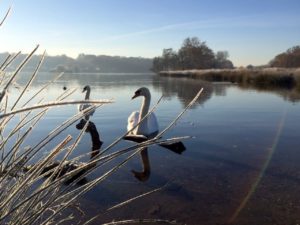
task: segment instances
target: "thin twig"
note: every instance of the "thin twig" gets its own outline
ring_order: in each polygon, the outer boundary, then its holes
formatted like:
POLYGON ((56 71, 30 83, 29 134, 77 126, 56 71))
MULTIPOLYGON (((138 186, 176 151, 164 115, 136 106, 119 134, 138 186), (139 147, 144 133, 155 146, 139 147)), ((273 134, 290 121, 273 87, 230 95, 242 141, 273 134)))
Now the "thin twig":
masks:
MULTIPOLYGON (((1 66, 1 70, 4 71, 15 59, 15 58, 21 54, 21 51, 20 51, 17 53, 9 59, 9 61, 4 65, 3 66, 2 68, 1 66)), ((2 84, 2 80, 1 80, 0 84, 2 84)))
POLYGON ((107 209, 107 211, 108 211, 118 208, 123 207, 123 206, 128 204, 136 200, 146 196, 162 190, 163 189, 169 184, 167 183, 161 187, 155 189, 145 193, 139 195, 125 201, 114 206, 107 209))
POLYGON ((11 8, 10 6, 4 17, 1 21, 0 24, 0 28, 2 26, 4 22, 7 18, 11 10, 11 8))
POLYGON ((31 84, 34 79, 35 78, 40 67, 45 57, 46 52, 45 50, 39 62, 30 79, 27 83, 17 99, 14 103, 12 107, 11 106, 11 110, 13 110, 25 92, 31 84))
POLYGON ((38 44, 34 49, 23 61, 18 67, 14 73, 11 77, 10 79, 5 86, 3 90, 4 91, 6 91, 9 86, 15 78, 17 75, 21 70, 27 63, 30 59, 34 53, 35 53, 39 46, 38 44))
POLYGON ((22 105, 22 109, 24 107, 30 102, 44 90, 50 85, 54 83, 57 80, 62 77, 64 73, 63 72, 59 74, 55 77, 55 78, 47 83, 39 90, 34 94, 32 96, 29 100, 22 105))
POLYGON ((131 224, 135 224, 148 223, 163 224, 180 225, 186 225, 182 223, 177 223, 176 221, 160 219, 128 219, 130 220, 125 220, 115 221, 107 223, 103 223, 102 225, 114 225, 131 224))
POLYGON ((83 104, 89 103, 96 104, 105 104, 114 103, 114 101, 112 100, 108 100, 104 99, 106 100, 86 100, 74 101, 56 102, 51 102, 44 104, 37 105, 29 107, 23 108, 16 110, 0 115, 0 119, 1 119, 8 116, 20 113, 37 109, 45 108, 49 107, 66 105, 83 104))

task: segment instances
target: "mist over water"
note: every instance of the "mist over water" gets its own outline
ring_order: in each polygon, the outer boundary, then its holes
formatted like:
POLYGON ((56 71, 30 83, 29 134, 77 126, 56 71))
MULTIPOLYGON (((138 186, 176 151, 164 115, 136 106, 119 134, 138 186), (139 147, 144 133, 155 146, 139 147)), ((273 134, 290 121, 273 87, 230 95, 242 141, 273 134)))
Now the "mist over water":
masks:
MULTIPOLYGON (((160 187, 169 182, 168 186, 161 191, 134 202, 130 206, 115 210, 100 217, 100 221, 110 221, 112 219, 147 218, 166 218, 189 224, 221 224, 233 220, 243 224, 273 224, 269 219, 273 217, 275 221, 286 221, 287 225, 296 221, 300 222, 299 210, 300 200, 300 169, 299 158, 300 104, 298 94, 284 89, 279 90, 255 89, 228 83, 214 83, 186 78, 174 78, 160 77, 153 74, 66 74, 47 90, 46 99, 52 100, 66 89, 79 88, 70 99, 85 99, 81 89, 86 85, 91 85, 91 99, 114 99, 115 103, 98 108, 90 120, 97 126, 104 148, 126 131, 127 119, 131 112, 140 109, 141 99, 131 100, 132 96, 137 89, 143 86, 150 88, 153 106, 163 94, 163 101, 159 104, 156 115, 162 131, 190 101, 203 86, 204 91, 199 100, 164 138, 189 135, 195 138, 183 140, 186 150, 181 156, 159 146, 153 146, 148 149, 151 172, 149 179, 145 182, 141 182, 134 177, 130 171, 142 169, 140 157, 136 157, 103 183, 88 193, 81 201, 81 206, 87 215, 93 215, 100 210, 152 189, 160 187)), ((35 129, 35 134, 26 145, 31 145, 42 136, 46 134, 58 124, 77 112, 77 106, 67 106, 50 110, 46 117, 35 129)), ((91 138, 86 134, 75 154, 88 153, 91 147, 91 138)), ((27 94, 29 96, 37 90, 33 90, 54 77, 49 73, 43 73, 27 94)), ((64 133, 76 136, 79 132, 74 126, 67 129, 64 133)), ((15 98, 18 92, 18 88, 10 88, 11 98, 15 98)), ((131 142, 123 141, 118 148, 128 146, 131 142)), ((22 86, 25 82, 20 78, 17 83, 22 86)), ((99 167, 99 172, 105 169, 99 167)))

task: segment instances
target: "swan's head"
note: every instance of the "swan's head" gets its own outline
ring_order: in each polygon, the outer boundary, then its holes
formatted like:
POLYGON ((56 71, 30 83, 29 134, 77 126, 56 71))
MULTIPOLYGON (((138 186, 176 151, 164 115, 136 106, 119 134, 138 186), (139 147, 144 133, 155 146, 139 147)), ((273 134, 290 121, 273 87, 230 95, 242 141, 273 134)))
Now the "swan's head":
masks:
POLYGON ((91 86, 87 85, 83 88, 83 91, 81 92, 90 91, 90 87, 91 86))
POLYGON ((150 97, 150 93, 149 89, 145 87, 142 87, 137 90, 132 98, 133 99, 140 96, 149 97, 150 97))

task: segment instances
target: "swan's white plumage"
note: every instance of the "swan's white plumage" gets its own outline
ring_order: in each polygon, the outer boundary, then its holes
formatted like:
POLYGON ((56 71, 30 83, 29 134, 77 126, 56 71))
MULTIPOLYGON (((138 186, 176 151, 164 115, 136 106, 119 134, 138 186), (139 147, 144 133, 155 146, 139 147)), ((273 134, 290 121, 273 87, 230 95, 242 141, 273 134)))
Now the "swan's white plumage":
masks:
MULTIPOLYGON (((82 111, 92 106, 92 104, 87 103, 85 104, 80 104, 78 108, 79 111, 82 111)), ((94 114, 95 110, 93 110, 91 111, 86 115, 92 116, 94 114)))
MULTIPOLYGON (((89 85, 88 85, 84 87, 82 92, 86 92, 85 99, 85 100, 89 100, 90 94, 91 89, 89 85)), ((86 104, 81 104, 78 106, 78 110, 81 111, 82 111, 92 106, 92 104, 88 103, 84 103, 86 104)), ((86 119, 88 119, 88 117, 93 115, 95 111, 95 109, 86 114, 86 119)))
POLYGON ((128 118, 127 131, 132 130, 131 129, 137 125, 137 127, 132 131, 131 132, 131 134, 136 135, 143 135, 147 137, 150 137, 157 134, 159 129, 158 127, 158 123, 156 117, 154 113, 152 113, 146 118, 138 125, 137 124, 142 120, 142 118, 146 116, 149 110, 151 98, 151 95, 149 89, 145 87, 142 87, 137 90, 132 98, 133 99, 139 97, 143 97, 143 99, 140 111, 136 111, 132 112, 130 116, 128 118))
MULTIPOLYGON (((140 125, 140 131, 141 132, 137 133, 137 127, 131 132, 132 134, 137 135, 141 135, 148 136, 154 133, 158 132, 159 128, 158 129, 158 124, 157 119, 154 113, 151 113, 140 125), (146 123, 146 127, 145 125, 146 123)), ((131 130, 137 124, 139 120, 139 111, 135 111, 131 113, 131 114, 128 118, 127 131, 131 130)))

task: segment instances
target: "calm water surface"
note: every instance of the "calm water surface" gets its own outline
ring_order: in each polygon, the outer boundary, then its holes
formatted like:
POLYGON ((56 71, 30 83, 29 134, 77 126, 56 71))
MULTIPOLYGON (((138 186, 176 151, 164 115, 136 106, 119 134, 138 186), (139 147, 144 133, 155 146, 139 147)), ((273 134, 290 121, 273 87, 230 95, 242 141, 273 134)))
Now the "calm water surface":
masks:
MULTIPOLYGON (((243 88, 232 84, 203 82, 199 80, 174 78, 163 78, 152 75, 128 74, 67 74, 47 90, 46 99, 51 100, 63 92, 63 87, 78 89, 70 99, 84 99, 84 94, 80 92, 86 84, 91 86, 91 99, 113 98, 116 103, 98 108, 91 120, 95 123, 105 147, 126 131, 127 116, 140 107, 141 99, 130 100, 136 89, 145 85, 150 89, 152 96, 152 106, 163 95, 163 100, 159 105, 156 113, 161 130, 167 126, 195 95, 200 88, 204 86, 204 92, 200 99, 163 138, 189 135, 195 138, 183 141, 187 149, 181 156, 159 146, 149 147, 149 157, 151 165, 151 175, 146 182, 139 182, 130 171, 142 169, 140 157, 136 157, 101 184, 88 193, 79 201, 87 217, 92 216, 111 206, 135 196, 162 186, 168 183, 167 187, 160 191, 136 201, 122 208, 103 214, 95 224, 113 220, 139 218, 161 218, 189 224, 225 224, 233 221, 236 224, 300 224, 300 153, 300 101, 288 91, 268 91, 243 88)), ((31 145, 42 136, 46 134, 60 123, 77 112, 77 106, 67 106, 51 110, 44 119, 36 128, 36 132, 27 144, 31 145)), ((91 147, 91 139, 86 133, 77 150, 78 155, 89 151, 91 147)), ((34 87, 37 88, 49 79, 50 74, 43 74, 34 87)), ((80 132, 73 126, 66 130, 61 138, 68 133, 75 137, 80 132)), ((108 167, 98 169, 96 174, 90 175, 89 180, 106 171, 108 167)), ((122 141, 112 151, 128 146, 130 142, 122 141)), ((22 79, 17 82, 22 85, 22 79)))

